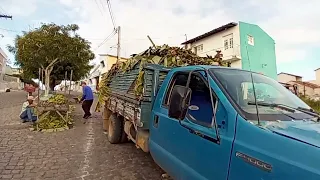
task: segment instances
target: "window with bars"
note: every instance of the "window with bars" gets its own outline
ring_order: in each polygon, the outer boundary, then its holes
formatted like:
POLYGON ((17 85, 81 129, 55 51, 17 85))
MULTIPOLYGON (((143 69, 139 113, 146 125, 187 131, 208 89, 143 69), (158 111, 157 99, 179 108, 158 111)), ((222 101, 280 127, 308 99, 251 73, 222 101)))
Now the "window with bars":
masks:
POLYGON ((229 41, 229 47, 232 48, 233 48, 233 38, 230 38, 229 41))
POLYGON ((195 47, 194 48, 195 54, 197 54, 203 52, 203 44, 199 45, 195 47))
POLYGON ((227 50, 229 46, 228 45, 228 39, 225 39, 224 42, 224 49, 227 50))

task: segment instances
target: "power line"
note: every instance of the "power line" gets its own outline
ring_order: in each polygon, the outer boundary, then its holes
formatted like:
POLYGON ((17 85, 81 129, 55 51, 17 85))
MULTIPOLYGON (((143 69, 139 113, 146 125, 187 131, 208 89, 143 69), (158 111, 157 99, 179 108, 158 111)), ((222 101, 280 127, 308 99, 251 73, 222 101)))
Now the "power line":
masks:
POLYGON ((107 3, 109 11, 113 26, 114 26, 114 29, 116 29, 116 25, 114 16, 112 10, 110 0, 107 0, 107 3))
POLYGON ((116 34, 116 30, 114 30, 110 33, 112 34, 109 34, 97 47, 93 50, 96 51, 98 49, 106 42, 116 34))
MULTIPOLYGON (((109 1, 110 0, 107 0, 108 7, 111 19, 114 27, 112 32, 93 50, 96 51, 98 49, 104 44, 117 33, 117 30, 116 29, 114 17, 111 9, 111 5, 109 1)), ((104 15, 104 14, 102 10, 101 11, 100 6, 97 0, 95 0, 96 5, 97 5, 99 10, 102 15, 103 17, 104 15)), ((105 7, 102 0, 100 0, 101 5, 103 10, 105 10, 105 7)))
POLYGON ((106 10, 105 5, 103 2, 105 1, 101 0, 100 1, 100 2, 104 11, 106 10))
POLYGON ((10 29, 0 28, 0 30, 11 32, 19 32, 21 31, 12 30, 10 29))
POLYGON ((11 15, 7 15, 8 13, 6 13, 6 11, 0 6, 0 9, 2 11, 2 13, 0 13, 0 18, 11 19, 12 20, 12 16, 11 15), (3 13, 3 14, 2 14, 3 13))
POLYGON ((6 13, 6 12, 0 5, 0 11, 1 9, 2 13, 6 13))
POLYGON ((98 4, 97 0, 95 0, 95 2, 102 16, 104 16, 104 15, 101 9, 100 8, 99 4, 98 4))
MULTIPOLYGON (((139 37, 135 38, 121 38, 122 40, 127 41, 140 40, 144 40, 149 41, 147 37, 143 38, 142 37, 139 37)), ((168 39, 177 38, 185 36, 186 35, 177 35, 177 36, 161 37, 151 38, 154 39, 168 39)), ((86 38, 89 40, 103 40, 103 38, 86 38)))

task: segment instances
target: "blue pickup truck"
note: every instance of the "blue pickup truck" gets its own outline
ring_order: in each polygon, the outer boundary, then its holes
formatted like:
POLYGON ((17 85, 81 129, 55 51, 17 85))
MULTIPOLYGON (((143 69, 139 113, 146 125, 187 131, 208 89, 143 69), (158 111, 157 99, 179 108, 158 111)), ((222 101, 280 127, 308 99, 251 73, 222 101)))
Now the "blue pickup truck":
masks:
POLYGON ((142 150, 151 154, 155 162, 173 178, 181 180, 226 180, 267 180, 271 179, 310 180, 320 179, 320 134, 319 115, 290 91, 274 80, 263 75, 244 70, 215 66, 188 66, 169 69, 158 65, 148 64, 144 67, 144 89, 142 98, 138 99, 134 98, 133 85, 139 70, 134 69, 126 73, 120 73, 113 77, 110 87, 111 91, 105 104, 104 117, 108 124, 108 139, 111 144, 121 143, 131 140, 142 150))

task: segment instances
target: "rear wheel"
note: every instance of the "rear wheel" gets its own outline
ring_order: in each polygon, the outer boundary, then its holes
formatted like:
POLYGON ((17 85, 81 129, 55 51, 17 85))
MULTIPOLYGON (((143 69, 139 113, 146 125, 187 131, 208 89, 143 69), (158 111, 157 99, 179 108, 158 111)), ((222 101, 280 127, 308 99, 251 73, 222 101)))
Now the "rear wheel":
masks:
POLYGON ((108 141, 112 144, 116 144, 120 143, 122 139, 122 135, 124 131, 123 119, 117 117, 116 114, 112 114, 109 118, 108 135, 108 141))
MULTIPOLYGON (((125 143, 129 141, 128 137, 124 130, 124 127, 123 129, 121 137, 121 141, 120 139, 121 143, 125 143)), ((118 118, 123 122, 123 128, 124 126, 125 121, 123 116, 119 116, 118 118)))
POLYGON ((107 107, 105 107, 103 113, 103 129, 104 131, 108 131, 109 125, 109 119, 112 113, 107 107))

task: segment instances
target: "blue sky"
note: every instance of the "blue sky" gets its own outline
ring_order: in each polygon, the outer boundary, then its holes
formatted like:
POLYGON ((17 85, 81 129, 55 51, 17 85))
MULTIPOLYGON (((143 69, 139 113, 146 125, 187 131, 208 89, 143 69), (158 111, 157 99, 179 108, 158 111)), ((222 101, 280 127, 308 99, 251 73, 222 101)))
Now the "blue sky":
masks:
MULTIPOLYGON (((303 76, 304 80, 314 80, 314 69, 320 68, 320 43, 320 24, 319 26, 320 12, 316 7, 320 7, 320 1, 314 0, 305 1, 297 0, 267 0, 249 0, 245 1, 231 0, 177 0, 173 1, 169 0, 156 1, 148 0, 111 0, 112 9, 116 20, 116 24, 121 26, 121 40, 122 44, 121 55, 126 56, 140 51, 151 45, 145 36, 149 35, 158 44, 180 45, 185 39, 184 33, 191 38, 232 21, 242 21, 257 24, 269 34, 276 41, 276 49, 278 72, 286 72, 303 76)), ((40 26, 40 22, 53 22, 59 24, 77 23, 80 27, 79 34, 92 42, 93 49, 96 54, 103 53, 115 54, 116 36, 112 38, 101 46, 101 42, 114 30, 107 7, 106 0, 27 0, 1 0, 0 13, 5 13, 13 16, 13 20, 0 19, 0 34, 5 35, 0 40, 0 47, 6 51, 5 45, 12 43, 15 36, 21 32, 40 26)), ((12 62, 13 56, 7 52, 12 62)))

